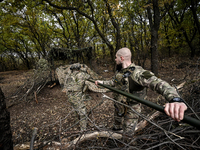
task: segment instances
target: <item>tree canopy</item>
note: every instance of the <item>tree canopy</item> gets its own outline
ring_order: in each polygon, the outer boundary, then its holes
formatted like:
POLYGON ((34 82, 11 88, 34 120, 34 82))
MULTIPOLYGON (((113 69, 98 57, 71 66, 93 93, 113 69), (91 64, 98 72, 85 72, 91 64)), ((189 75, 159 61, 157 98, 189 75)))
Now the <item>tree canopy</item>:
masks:
POLYGON ((133 54, 133 60, 141 65, 149 55, 151 60, 152 71, 158 75, 158 66, 159 58, 170 57, 174 54, 178 54, 184 56, 188 55, 192 58, 196 56, 199 52, 200 28, 198 15, 200 10, 198 0, 148 0, 137 0, 133 1, 129 0, 105 0, 101 1, 97 0, 70 0, 66 1, 60 0, 59 1, 39 0, 32 1, 28 0, 4 0, 0 2, 1 9, 0 12, 0 53, 1 57, 0 62, 5 66, 0 70, 6 70, 10 68, 14 69, 18 68, 17 64, 23 64, 29 69, 33 67, 34 61, 42 57, 45 58, 53 47, 71 49, 80 49, 93 46, 93 54, 100 55, 97 57, 110 57, 113 62, 116 51, 122 47, 129 47, 133 54))

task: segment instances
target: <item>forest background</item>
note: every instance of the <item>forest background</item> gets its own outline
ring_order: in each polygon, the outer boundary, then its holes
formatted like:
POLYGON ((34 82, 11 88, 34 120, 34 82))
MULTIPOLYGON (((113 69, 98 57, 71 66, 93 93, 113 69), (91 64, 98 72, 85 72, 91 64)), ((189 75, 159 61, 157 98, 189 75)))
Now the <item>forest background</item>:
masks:
POLYGON ((92 47, 92 59, 95 60, 107 59, 114 63, 115 53, 120 47, 128 47, 132 51, 134 62, 139 65, 143 65, 148 57, 151 61, 151 70, 158 76, 159 63, 165 58, 171 57, 175 55, 183 56, 193 58, 200 53, 200 28, 199 17, 200 9, 198 0, 133 0, 135 1, 127 0, 75 0, 60 1, 36 0, 32 1, 26 0, 1 0, 0 4, 1 8, 0 13, 0 71, 14 70, 19 69, 30 69, 34 68, 36 62, 41 58, 47 58, 49 51, 55 48, 66 48, 69 58, 73 59, 74 56, 72 51, 88 47, 92 47))
MULTIPOLYGON (((28 0, 0 0, 0 70, 0 85, 5 96, 8 110, 10 112, 12 136, 14 146, 16 147, 26 142, 30 145, 31 136, 33 127, 38 127, 36 142, 37 147, 44 147, 48 143, 52 143, 52 141, 58 141, 65 146, 68 144, 60 142, 62 138, 72 141, 77 137, 86 134, 78 131, 71 106, 66 100, 66 94, 61 92, 60 86, 56 86, 52 88, 45 86, 47 81, 36 84, 36 80, 30 80, 33 75, 34 70, 39 59, 44 58, 48 60, 56 60, 53 67, 79 61, 85 63, 96 72, 106 78, 111 76, 115 73, 110 71, 114 68, 115 64, 114 60, 116 51, 123 47, 129 47, 133 55, 132 59, 137 65, 141 65, 146 69, 151 70, 157 75, 168 82, 177 85, 185 83, 186 86, 182 92, 194 111, 189 111, 188 114, 194 117, 199 118, 194 112, 199 113, 199 96, 200 92, 199 75, 200 37, 200 30, 199 17, 200 13, 200 0, 84 0, 36 0, 32 1, 28 0)), ((122 139, 113 141, 106 138, 98 139, 98 136, 94 139, 81 145, 75 144, 77 148, 84 147, 93 149, 95 144, 99 148, 122 147, 126 148, 132 146, 132 144, 139 149, 161 147, 168 149, 172 149, 178 146, 179 149, 188 148, 199 149, 200 132, 192 127, 184 124, 178 124, 172 121, 169 117, 160 115, 157 120, 157 124, 167 130, 186 138, 168 137, 164 129, 159 129, 154 125, 150 125, 137 134, 132 143, 127 142, 122 139), (138 144, 134 145, 134 140, 137 140, 138 144)), ((88 109, 93 113, 88 117, 92 120, 88 125, 88 133, 98 130, 107 131, 112 126, 114 109, 112 101, 107 100, 103 100, 101 93, 90 92, 89 95, 93 98, 88 103, 88 109)), ((164 105, 164 99, 155 94, 149 93, 149 100, 160 105, 164 105)), ((147 116, 154 110, 143 106, 143 114, 147 116)))

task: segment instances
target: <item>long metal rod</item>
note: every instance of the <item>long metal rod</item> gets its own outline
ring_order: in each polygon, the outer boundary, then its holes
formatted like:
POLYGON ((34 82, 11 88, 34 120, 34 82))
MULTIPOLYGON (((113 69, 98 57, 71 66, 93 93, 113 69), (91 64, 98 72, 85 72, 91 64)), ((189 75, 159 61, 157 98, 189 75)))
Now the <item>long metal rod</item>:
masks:
MULTIPOLYGON (((134 100, 141 103, 146 105, 159 111, 165 113, 164 111, 164 107, 156 104, 150 101, 142 99, 129 93, 116 89, 107 85, 106 85, 99 83, 97 84, 111 90, 112 91, 116 92, 129 98, 132 100, 134 100)), ((184 117, 182 121, 191 125, 199 129, 200 129, 200 120, 184 115, 184 117)), ((87 80, 94 83, 96 82, 90 79, 87 80)))

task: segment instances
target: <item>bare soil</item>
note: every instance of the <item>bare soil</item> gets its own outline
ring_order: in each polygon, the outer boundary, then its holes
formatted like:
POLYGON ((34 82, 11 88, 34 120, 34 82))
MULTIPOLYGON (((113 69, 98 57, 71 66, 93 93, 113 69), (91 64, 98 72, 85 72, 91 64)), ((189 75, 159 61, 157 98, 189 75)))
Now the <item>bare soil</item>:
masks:
MULTIPOLYGON (((32 135, 32 131, 34 127, 37 127, 38 129, 36 140, 38 142, 42 142, 54 139, 55 140, 59 140, 67 135, 69 138, 69 134, 79 132, 78 124, 73 126, 76 122, 76 114, 70 104, 67 100, 66 94, 61 91, 60 85, 57 85, 52 88, 45 86, 40 92, 37 96, 37 102, 35 98, 31 101, 27 101, 21 100, 18 104, 11 106, 12 101, 13 97, 18 89, 32 76, 33 72, 32 70, 16 70, 14 71, 0 72, 0 86, 6 98, 7 107, 10 114, 12 134, 14 145, 30 142, 32 135)), ((159 77, 173 85, 177 85, 181 83, 186 75, 190 73, 193 68, 185 67, 177 70, 178 65, 182 63, 181 61, 176 61, 178 60, 174 58, 172 58, 167 60, 163 60, 159 70, 159 77)), ((103 104, 102 104, 94 110, 91 113, 89 117, 91 119, 88 124, 88 130, 94 130, 96 126, 104 128, 111 128, 113 120, 112 116, 113 116, 114 109, 112 101, 108 100, 104 100, 103 104)), ((106 78, 110 77, 114 74, 112 71, 112 66, 106 63, 102 63, 97 66, 93 68, 101 75, 106 78), (108 69, 108 72, 104 71, 108 69)), ((102 101, 102 94, 98 93, 88 92, 88 95, 92 97, 91 100, 86 102, 88 112, 102 101)), ((159 104, 164 104, 164 99, 154 92, 150 91, 148 93, 148 99, 159 104)), ((143 113, 146 114, 152 111, 152 110, 143 105, 143 113)), ((150 69, 149 60, 145 66, 146 69, 150 69)), ((195 65, 197 60, 187 62, 195 65)), ((106 94, 112 97, 112 92, 106 94)))

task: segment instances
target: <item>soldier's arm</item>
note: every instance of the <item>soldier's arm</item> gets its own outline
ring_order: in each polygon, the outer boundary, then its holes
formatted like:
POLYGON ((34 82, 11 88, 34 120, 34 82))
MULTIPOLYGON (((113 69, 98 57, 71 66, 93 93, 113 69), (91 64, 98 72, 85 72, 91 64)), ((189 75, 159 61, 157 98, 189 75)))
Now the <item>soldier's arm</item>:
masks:
POLYGON ((170 84, 165 81, 161 79, 156 77, 153 73, 149 71, 143 70, 143 71, 136 73, 134 77, 134 80, 136 80, 136 82, 143 86, 147 87, 154 91, 155 91, 160 94, 164 96, 166 100, 170 101, 172 99, 175 97, 180 97, 177 92, 175 88, 170 85, 170 84))
POLYGON ((95 84, 98 85, 98 83, 105 84, 105 85, 114 86, 114 82, 112 78, 111 80, 97 80, 96 79, 95 84))
POLYGON ((167 103, 164 110, 166 114, 175 120, 178 121, 182 120, 184 115, 185 110, 187 110, 187 106, 183 102, 177 92, 175 88, 165 81, 158 78, 151 72, 149 71, 145 71, 141 72, 138 72, 138 74, 135 74, 135 77, 140 84, 144 86, 148 87, 154 91, 156 91, 160 94, 164 96, 170 103, 167 103), (178 97, 178 101, 174 101, 177 99, 178 97))

